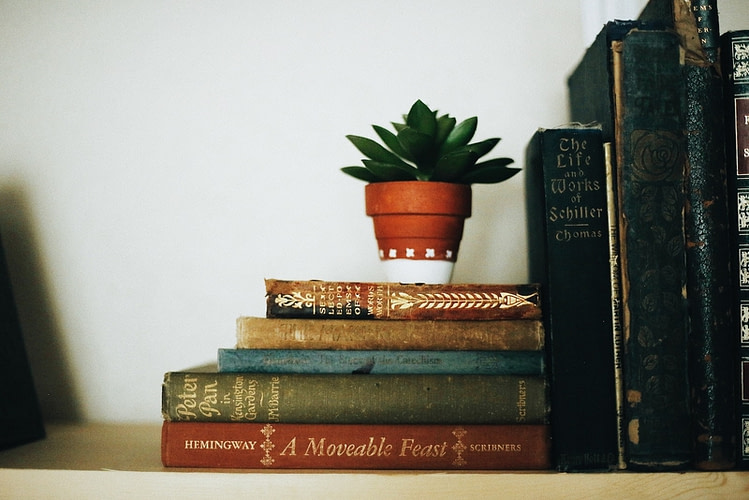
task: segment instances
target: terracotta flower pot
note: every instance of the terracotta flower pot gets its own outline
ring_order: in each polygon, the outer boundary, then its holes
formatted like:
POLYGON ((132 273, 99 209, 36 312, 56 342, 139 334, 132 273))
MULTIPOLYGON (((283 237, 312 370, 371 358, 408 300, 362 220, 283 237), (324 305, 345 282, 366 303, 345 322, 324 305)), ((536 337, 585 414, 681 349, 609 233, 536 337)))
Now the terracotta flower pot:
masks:
POLYGON ((365 188, 366 213, 373 218, 375 234, 378 242, 380 259, 384 264, 388 281, 405 282, 446 283, 450 281, 457 256, 465 219, 471 215, 471 185, 425 181, 398 181, 393 182, 370 183, 365 188))

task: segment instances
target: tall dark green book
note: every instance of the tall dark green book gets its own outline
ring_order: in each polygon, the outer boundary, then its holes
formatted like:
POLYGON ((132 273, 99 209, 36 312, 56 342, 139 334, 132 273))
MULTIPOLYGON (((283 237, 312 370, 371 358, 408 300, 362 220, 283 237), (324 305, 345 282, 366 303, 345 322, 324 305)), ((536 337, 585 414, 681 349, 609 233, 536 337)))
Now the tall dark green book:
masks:
POLYGON ((0 377, 4 382, 0 387, 0 449, 7 448, 45 437, 45 431, 23 339, 2 242, 0 242, 0 377))
POLYGON ((685 85, 680 38, 675 32, 641 22, 610 22, 605 26, 570 77, 568 84, 572 120, 580 123, 601 122, 605 141, 613 141, 619 217, 619 250, 621 262, 622 323, 624 346, 625 425, 628 468, 639 470, 680 470, 691 464, 690 403, 687 356, 688 317, 686 295, 686 260, 684 219, 685 151, 684 131, 685 85))
POLYGON ((641 20, 661 22, 681 35, 685 56, 686 105, 685 128, 687 163, 685 221, 687 244, 687 295, 690 319, 689 344, 689 359, 692 417, 693 464, 695 468, 707 470, 731 469, 735 464, 736 446, 733 348, 735 341, 735 307, 731 298, 731 276, 728 256, 730 251, 726 178, 725 130, 723 107, 723 86, 718 57, 719 37, 717 0, 650 0, 640 16, 641 20))
POLYGON ((732 287, 739 320, 734 345, 738 347, 738 407, 738 422, 737 433, 739 440, 737 465, 744 469, 749 468, 749 30, 724 33, 721 39, 721 55, 725 85, 725 105, 727 152, 730 158, 728 174, 732 247, 731 257, 733 276, 732 287))
POLYGON ((607 197, 607 172, 601 128, 592 126, 569 126, 553 129, 539 129, 530 140, 526 153, 526 191, 530 279, 543 287, 543 308, 549 358, 553 439, 553 458, 557 469, 563 471, 608 470, 618 468, 617 402, 616 397, 613 304, 607 197))

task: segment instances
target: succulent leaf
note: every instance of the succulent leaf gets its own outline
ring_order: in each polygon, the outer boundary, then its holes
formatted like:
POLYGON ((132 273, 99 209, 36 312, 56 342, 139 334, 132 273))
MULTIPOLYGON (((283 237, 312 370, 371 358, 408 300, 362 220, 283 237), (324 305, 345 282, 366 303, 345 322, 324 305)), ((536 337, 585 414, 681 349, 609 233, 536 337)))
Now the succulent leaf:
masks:
POLYGON ((412 106, 406 118, 406 125, 415 130, 432 138, 434 137, 437 129, 437 123, 434 112, 427 107, 421 100, 417 100, 412 106))
MULTIPOLYGON (((408 126, 404 123, 391 122, 392 125, 396 131, 396 132, 400 132, 403 129, 407 127, 408 126)), ((404 120, 405 122, 405 118, 404 116, 404 120)))
POLYGON ((353 177, 366 182, 376 182, 385 180, 378 177, 365 167, 359 166, 348 166, 340 169, 345 173, 353 177))
POLYGON ((435 134, 435 138, 434 145, 438 148, 440 148, 454 128, 457 122, 455 118, 451 117, 447 114, 437 117, 437 129, 435 134))
POLYGON ((410 166, 400 158, 400 157, 384 148, 383 146, 373 140, 364 137, 352 135, 345 136, 351 141, 358 150, 368 158, 379 162, 397 164, 401 164, 404 166, 410 166))
POLYGON ((460 147, 467 145, 473 137, 477 128, 478 117, 473 117, 465 120, 458 124, 447 137, 442 147, 442 153, 445 154, 455 150, 460 147))
POLYGON ((367 170, 374 174, 378 178, 389 180, 418 180, 416 168, 405 166, 398 164, 387 163, 371 160, 363 160, 367 170))
POLYGON ((475 167, 460 177, 457 182, 466 184, 483 183, 498 183, 507 180, 521 170, 517 168, 508 167, 506 166, 514 161, 509 158, 499 158, 494 160, 489 160, 485 162, 475 165, 475 167))
POLYGON ((472 151, 477 154, 479 158, 487 154, 499 143, 500 139, 498 138, 485 139, 486 140, 466 145, 463 147, 472 151))
POLYGON ((449 182, 453 182, 462 177, 467 170, 477 161, 477 155, 473 151, 467 150, 459 150, 443 156, 438 160, 432 173, 431 180, 436 181, 449 182))
POLYGON ((397 155, 409 161, 414 161, 413 157, 408 150, 403 147, 399 141, 397 136, 385 128, 373 124, 373 128, 386 146, 397 155))
POLYGON ((432 136, 430 136, 410 127, 405 127, 397 134, 397 139, 402 148, 406 150, 410 158, 420 167, 429 167, 428 163, 433 162, 431 155, 433 154, 432 141, 432 136))

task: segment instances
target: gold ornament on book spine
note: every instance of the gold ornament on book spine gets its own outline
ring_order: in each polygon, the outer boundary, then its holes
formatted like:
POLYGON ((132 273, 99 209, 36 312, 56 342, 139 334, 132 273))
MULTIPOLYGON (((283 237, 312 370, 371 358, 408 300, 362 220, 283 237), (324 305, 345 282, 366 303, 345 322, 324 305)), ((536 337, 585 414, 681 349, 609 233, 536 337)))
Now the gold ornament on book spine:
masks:
POLYGON ((452 462, 455 467, 461 467, 466 466, 467 462, 462 455, 468 448, 462 441, 463 437, 467 434, 466 430, 462 428, 457 428, 451 433, 457 438, 457 442, 452 446, 452 450, 456 453, 456 457, 452 462))
POLYGON ((265 436, 265 440, 260 444, 260 448, 264 451, 264 456, 260 461, 264 466, 269 467, 273 464, 275 460, 270 456, 271 452, 275 447, 274 443, 270 440, 270 436, 275 432, 275 430, 272 425, 268 424, 262 428, 261 433, 265 436))
POLYGON ((281 294, 276 296, 274 300, 276 304, 282 307, 287 307, 301 309, 304 307, 314 307, 314 298, 312 294, 303 295, 299 292, 294 292, 291 294, 281 294))
POLYGON ((390 303, 390 309, 408 309, 412 307, 423 309, 473 309, 510 308, 531 305, 535 306, 536 293, 529 295, 523 295, 505 292, 495 293, 422 293, 412 295, 404 292, 391 294, 390 303))

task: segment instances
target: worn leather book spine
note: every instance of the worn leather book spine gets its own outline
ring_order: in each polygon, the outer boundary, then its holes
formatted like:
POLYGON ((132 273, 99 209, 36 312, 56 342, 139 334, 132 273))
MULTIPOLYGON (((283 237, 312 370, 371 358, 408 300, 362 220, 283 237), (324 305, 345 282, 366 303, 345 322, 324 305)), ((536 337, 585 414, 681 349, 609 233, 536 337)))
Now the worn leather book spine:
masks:
POLYGON ((419 351, 343 350, 275 349, 232 349, 220 348, 218 352, 218 372, 293 373, 385 374, 473 374, 496 375, 544 375, 544 351, 419 351))
POLYGON ((162 413, 165 420, 184 421, 283 423, 319 423, 486 424, 547 423, 549 410, 546 397, 547 385, 544 376, 498 375, 454 375, 296 374, 228 373, 188 371, 165 373, 162 389, 162 413))
POLYGON ((601 122, 605 141, 612 141, 614 151, 619 217, 619 248, 621 275, 622 316, 626 454, 627 468, 652 471, 685 469, 691 462, 692 450, 688 355, 688 315, 686 293, 686 237, 684 224, 686 147, 684 138, 685 92, 681 38, 670 29, 661 29, 656 22, 608 22, 569 79, 571 118, 578 122, 601 122))
POLYGON ((685 215, 687 243, 687 293, 690 315, 689 345, 690 349, 690 377, 692 414, 693 466, 705 470, 727 470, 735 466, 735 408, 733 358, 735 338, 734 318, 735 314, 731 295, 729 259, 725 257, 730 254, 728 204, 727 197, 725 139, 722 78, 716 63, 714 40, 717 36, 717 29, 706 20, 718 16, 716 1, 693 2, 703 26, 699 31, 692 12, 683 12, 684 23, 680 23, 686 35, 705 42, 704 46, 696 41, 686 60, 687 111, 686 115, 687 179, 687 201, 685 215))
POLYGON ((360 282, 294 281, 266 279, 266 317, 399 320, 474 320, 541 319, 539 290, 537 284, 444 284, 440 285, 360 282))
POLYGON ((264 318, 242 316, 236 320, 236 347, 259 349, 324 349, 349 350, 506 350, 531 351, 543 349, 545 340, 542 320, 452 321, 423 320, 419 321, 393 321, 336 319, 264 318))
POLYGON ((259 469, 329 469, 488 470, 515 470, 546 469, 550 468, 550 427, 546 425, 499 425, 485 426, 457 425, 384 425, 276 424, 179 422, 167 422, 162 424, 161 453, 162 463, 168 467, 238 468, 259 469))
POLYGON ((736 308, 737 322, 734 346, 738 351, 736 375, 737 385, 737 432, 738 440, 737 467, 744 469, 749 468, 749 30, 724 33, 721 38, 721 49, 722 69, 725 80, 724 102, 725 106, 727 153, 729 157, 728 182, 730 221, 733 302, 736 308))
POLYGON ((735 450, 733 346, 735 340, 734 307, 731 296, 729 259, 725 257, 730 254, 728 206, 726 180, 725 132, 723 106, 723 85, 718 57, 719 37, 717 0, 651 0, 639 18, 660 22, 680 34, 684 51, 686 92, 685 132, 687 161, 685 218, 687 261, 687 295, 690 319, 689 344, 689 361, 692 414, 693 466, 698 469, 711 470, 731 469, 735 463, 735 450))
POLYGON ((544 297, 543 308, 548 342, 553 432, 553 456, 556 468, 562 471, 606 470, 617 468, 618 460, 612 297, 606 175, 606 164, 600 126, 569 126, 539 130, 533 135, 526 152, 526 195, 528 220, 530 279, 541 283, 544 297))
POLYGON ((687 358, 688 346, 688 318, 686 296, 686 256, 684 219, 685 193, 685 155, 684 130, 685 88, 679 36, 669 31, 633 30, 614 45, 613 56, 617 124, 616 131, 619 207, 622 224, 620 238, 625 356, 625 379, 628 468, 644 470, 678 470, 691 464, 690 399, 687 358))

